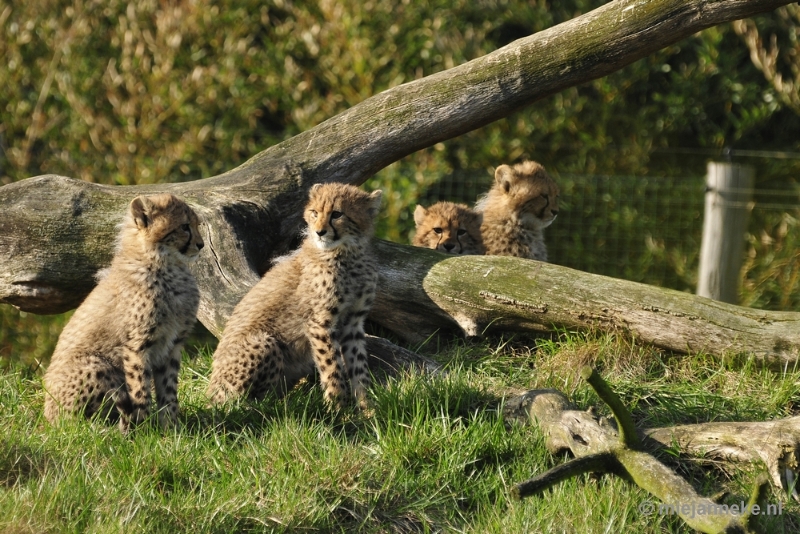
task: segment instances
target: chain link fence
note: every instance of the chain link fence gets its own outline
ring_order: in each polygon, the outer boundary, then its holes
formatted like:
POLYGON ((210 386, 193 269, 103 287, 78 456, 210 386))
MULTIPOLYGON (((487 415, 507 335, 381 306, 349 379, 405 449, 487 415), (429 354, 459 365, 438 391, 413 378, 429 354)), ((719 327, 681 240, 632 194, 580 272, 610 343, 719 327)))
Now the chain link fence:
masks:
MULTIPOLYGON (((581 175, 553 175, 561 189, 559 217, 545 232, 549 259, 553 263, 588 272, 686 291, 695 292, 703 221, 705 177, 701 175, 660 177, 581 175)), ((797 190, 764 190, 757 187, 751 207, 746 250, 741 279, 740 302, 745 305, 773 309, 800 309, 800 195, 797 190)), ((441 199, 473 205, 477 197, 491 187, 492 177, 488 172, 465 172, 449 175, 420 190, 418 202, 427 206, 441 199)))

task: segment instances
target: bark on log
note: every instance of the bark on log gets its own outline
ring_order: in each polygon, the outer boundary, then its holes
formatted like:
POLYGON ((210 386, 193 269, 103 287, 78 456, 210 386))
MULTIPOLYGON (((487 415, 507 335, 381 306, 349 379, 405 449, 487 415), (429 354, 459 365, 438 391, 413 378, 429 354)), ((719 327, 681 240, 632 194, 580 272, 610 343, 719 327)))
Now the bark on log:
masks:
POLYGON ((780 367, 794 364, 800 355, 800 313, 753 310, 677 291, 581 272, 551 264, 516 258, 483 256, 450 257, 431 251, 421 251, 385 242, 376 242, 381 265, 378 297, 370 318, 407 337, 425 336, 434 328, 451 328, 456 325, 468 336, 479 335, 485 332, 514 330, 551 331, 558 329, 617 331, 675 352, 703 351, 720 356, 741 353, 755 356, 762 365, 780 367))
POLYGON ((800 470, 800 415, 788 418, 761 422, 715 422, 662 428, 646 429, 640 433, 646 442, 650 442, 653 449, 668 448, 677 449, 683 454, 700 458, 752 463, 757 465, 762 462, 766 465, 773 485, 779 489, 790 489, 796 499, 800 498, 795 488, 795 481, 800 470))
MULTIPOLYGON (((100 186, 51 175, 33 178, 0 188, 0 301, 36 313, 59 313, 75 307, 94 286, 93 273, 107 265, 112 254, 115 229, 130 199, 139 194, 169 191, 184 197, 205 219, 203 230, 206 246, 195 269, 202 295, 198 317, 213 332, 219 334, 232 307, 270 265, 271 258, 284 253, 295 244, 307 188, 315 183, 336 180, 360 185, 378 170, 408 154, 506 116, 521 107, 566 88, 608 74, 656 50, 710 26, 770 10, 791 2, 780 0, 616 0, 575 19, 523 39, 463 65, 381 93, 310 130, 258 154, 243 165, 219 176, 190 183, 132 187, 100 186)), ((796 354, 796 343, 777 339, 771 352, 796 354)), ((394 300, 401 287, 383 286, 383 301, 394 300)), ((396 255, 427 260, 420 252, 397 248, 396 255)), ((454 324, 439 312, 430 322, 437 326, 454 324)), ((400 308, 413 317, 417 303, 407 300, 400 308)), ((602 313, 591 316, 578 314, 580 321, 604 320, 602 313)), ((394 278, 384 268, 384 280, 394 278)), ((670 329, 673 322, 662 320, 670 329)))

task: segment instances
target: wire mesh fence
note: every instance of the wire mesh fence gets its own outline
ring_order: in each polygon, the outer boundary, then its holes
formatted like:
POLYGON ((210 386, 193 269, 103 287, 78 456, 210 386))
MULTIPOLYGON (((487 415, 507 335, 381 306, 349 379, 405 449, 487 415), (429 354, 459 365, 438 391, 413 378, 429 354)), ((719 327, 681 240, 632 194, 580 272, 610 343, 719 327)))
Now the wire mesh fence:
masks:
MULTIPOLYGON (((703 221, 705 177, 701 175, 661 177, 580 175, 554 176, 561 190, 559 216, 545 232, 549 258, 552 263, 593 273, 687 291, 695 291, 703 221)), ((751 205, 746 252, 742 273, 741 304, 774 309, 800 309, 800 194, 795 190, 764 190, 756 188, 751 205)), ((443 199, 473 205, 476 198, 490 187, 493 178, 487 173, 464 173, 444 177, 421 190, 418 201, 425 206, 443 199)))

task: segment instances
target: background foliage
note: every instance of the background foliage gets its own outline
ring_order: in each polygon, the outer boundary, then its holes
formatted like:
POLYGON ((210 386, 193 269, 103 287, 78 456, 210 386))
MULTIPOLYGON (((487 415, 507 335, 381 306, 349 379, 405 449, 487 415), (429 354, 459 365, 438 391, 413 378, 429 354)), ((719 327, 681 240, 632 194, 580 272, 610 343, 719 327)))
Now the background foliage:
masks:
MULTIPOLYGON (((234 167, 260 150, 307 129, 382 90, 455 66, 530 34, 572 18, 604 3, 596 0, 479 0, 260 1, 244 0, 209 1, 31 0, 0 5, 0 184, 49 172, 96 182, 130 184, 200 179, 234 167)), ((408 243, 414 205, 445 198, 470 202, 489 184, 495 165, 530 158, 542 162, 562 185, 565 210, 548 234, 553 262, 692 291, 699 235, 696 211, 687 206, 684 219, 654 215, 654 204, 676 206, 697 201, 707 158, 718 157, 726 147, 737 160, 757 166, 758 188, 780 191, 796 204, 800 145, 800 120, 784 85, 776 83, 776 71, 787 81, 798 72, 797 10, 794 6, 758 18, 739 28, 725 25, 709 29, 604 78, 562 92, 481 129, 411 155, 378 173, 366 186, 384 189, 386 201, 379 236, 408 243), (609 246, 609 234, 633 243, 624 255, 609 246), (772 71, 757 59, 759 47, 775 55, 772 71), (743 153, 787 152, 789 158, 735 156, 743 153), (654 233, 669 226, 673 239, 654 233), (655 194, 644 183, 660 187, 655 194)), ((742 287, 742 303, 771 308, 798 308, 797 209, 754 211, 742 287)), ((20 352, 37 359, 49 354, 64 317, 44 320, 3 307, 0 311, 0 362, 20 352)))

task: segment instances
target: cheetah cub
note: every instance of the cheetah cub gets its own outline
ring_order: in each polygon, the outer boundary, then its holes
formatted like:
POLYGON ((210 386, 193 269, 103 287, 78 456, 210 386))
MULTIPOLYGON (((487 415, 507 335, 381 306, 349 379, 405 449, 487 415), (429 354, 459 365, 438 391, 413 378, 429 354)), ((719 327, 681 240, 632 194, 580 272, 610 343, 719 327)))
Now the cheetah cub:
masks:
POLYGON ((495 174, 495 182, 489 191, 476 205, 476 210, 483 215, 481 232, 486 254, 521 257, 543 261, 547 261, 547 252, 542 231, 554 221, 558 213, 558 186, 538 162, 526 161, 514 166, 502 165, 497 168, 495 174))
POLYGON ((155 386, 159 422, 162 427, 174 425, 178 416, 177 382, 182 346, 195 322, 199 299, 198 287, 188 267, 189 260, 195 258, 204 245, 198 229, 198 218, 189 206, 171 194, 140 196, 131 202, 118 239, 117 251, 105 275, 76 311, 62 331, 44 378, 45 396, 44 414, 51 423, 63 415, 83 414, 88 417, 97 414, 105 419, 119 419, 119 428, 124 432, 149 416, 151 381, 155 386))
POLYGON ((304 214, 308 227, 302 246, 292 255, 280 259, 248 293, 234 309, 215 353, 207 393, 213 404, 242 396, 261 398, 269 391, 281 392, 314 371, 314 365, 318 369, 325 400, 340 408, 351 394, 364 408, 369 381, 364 323, 374 299, 377 273, 369 248, 375 217, 380 207, 381 190, 369 194, 351 185, 332 183, 312 186, 304 214))
POLYGON ((416 225, 416 234, 413 241, 413 245, 432 249, 451 254, 480 255, 484 254, 480 230, 482 218, 480 214, 465 205, 448 202, 438 202, 427 209, 420 205, 415 208, 414 217, 416 225))

